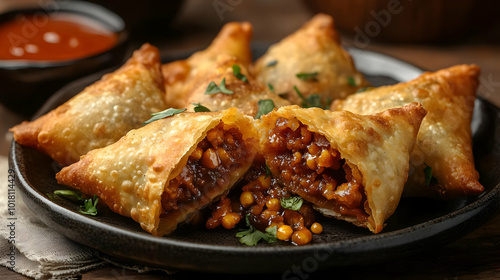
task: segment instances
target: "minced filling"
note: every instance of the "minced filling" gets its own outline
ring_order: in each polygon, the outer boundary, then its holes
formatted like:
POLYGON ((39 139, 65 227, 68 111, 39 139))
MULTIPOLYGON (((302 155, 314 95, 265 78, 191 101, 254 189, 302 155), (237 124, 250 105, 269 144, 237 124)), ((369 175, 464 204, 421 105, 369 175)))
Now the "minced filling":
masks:
POLYGON ((276 124, 269 136, 269 144, 265 152, 275 156, 268 157, 267 165, 274 173, 279 175, 281 181, 288 189, 320 207, 327 207, 341 214, 355 217, 362 223, 369 217, 364 209, 366 198, 361 178, 355 178, 350 167, 337 150, 332 148, 329 141, 321 134, 310 131, 307 126, 296 119, 287 119, 281 117, 277 119, 276 124))
POLYGON ((238 187, 226 196, 222 197, 220 201, 211 207, 212 211, 211 216, 206 223, 207 229, 212 229, 221 226, 227 229, 234 228, 238 223, 243 225, 248 221, 252 227, 262 232, 271 227, 276 227, 278 231, 289 226, 290 232, 284 236, 277 233, 277 238, 284 241, 289 241, 296 245, 305 245, 312 241, 308 238, 304 239, 300 237, 303 232, 310 232, 309 229, 315 221, 315 212, 310 204, 306 200, 295 210, 285 208, 281 205, 282 200, 295 196, 288 191, 273 178, 268 172, 263 159, 261 161, 257 160, 246 174, 238 187))
POLYGON ((199 200, 202 196, 216 193, 227 188, 230 183, 231 177, 231 173, 239 167, 247 156, 248 152, 245 147, 242 135, 238 129, 232 128, 225 129, 223 122, 208 132, 206 138, 201 141, 189 157, 187 163, 183 168, 179 175, 170 181, 162 195, 162 206, 165 213, 179 209, 182 204, 194 203, 199 200))

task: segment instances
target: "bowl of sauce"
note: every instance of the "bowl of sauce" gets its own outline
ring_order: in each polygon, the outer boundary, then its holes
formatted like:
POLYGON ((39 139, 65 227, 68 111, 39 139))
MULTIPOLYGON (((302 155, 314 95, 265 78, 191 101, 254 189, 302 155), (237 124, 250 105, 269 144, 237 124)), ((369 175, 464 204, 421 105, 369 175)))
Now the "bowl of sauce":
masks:
POLYGON ((32 115, 43 103, 49 97, 60 88, 71 81, 94 72, 120 64, 124 59, 127 48, 128 34, 124 21, 116 14, 97 4, 81 1, 65 1, 59 2, 53 1, 37 8, 12 11, 0 15, 0 72, 0 101, 7 109, 28 116, 32 115))

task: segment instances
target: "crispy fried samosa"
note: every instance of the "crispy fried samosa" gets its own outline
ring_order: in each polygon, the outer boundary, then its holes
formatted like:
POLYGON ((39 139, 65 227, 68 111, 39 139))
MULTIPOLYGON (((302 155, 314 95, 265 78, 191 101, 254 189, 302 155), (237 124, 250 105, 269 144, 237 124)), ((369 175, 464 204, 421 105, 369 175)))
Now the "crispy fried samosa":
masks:
POLYGON ((210 74, 207 75, 205 82, 191 92, 182 107, 192 110, 198 104, 202 105, 213 111, 218 111, 233 107, 240 109, 245 114, 254 117, 258 114, 260 100, 271 100, 276 108, 282 107, 290 104, 287 100, 280 97, 256 81, 248 72, 245 66, 234 57, 226 55, 221 55, 217 57, 217 64, 210 74), (210 84, 222 87, 221 82, 226 89, 221 92, 209 91, 210 84))
POLYGON ((10 129, 14 134, 14 138, 19 144, 35 148, 47 154, 62 165, 67 165, 78 161, 81 156, 93 149, 103 147, 115 142, 132 129, 139 127, 155 113, 165 109, 165 96, 162 77, 160 71, 161 64, 158 49, 148 44, 144 44, 140 49, 135 51, 133 55, 124 65, 114 72, 104 75, 102 79, 87 87, 81 92, 60 106, 44 115, 30 122, 26 121, 10 129))
POLYGON ((234 56, 243 66, 248 67, 252 61, 252 55, 250 45, 253 30, 251 24, 247 22, 231 22, 224 25, 219 33, 209 46, 204 50, 195 53, 185 60, 179 60, 161 65, 167 94, 167 102, 169 107, 180 108, 184 108, 186 97, 190 92, 204 82, 208 74, 214 71, 216 64, 217 56, 224 54, 234 56))
POLYGON ((339 36, 334 26, 334 21, 332 17, 325 14, 318 14, 297 31, 270 47, 264 55, 256 61, 252 71, 259 82, 274 87, 276 93, 285 95, 292 104, 301 105, 314 105, 307 101, 317 95, 324 107, 328 107, 330 102, 336 99, 345 97, 368 85, 363 75, 357 71, 350 55, 341 47, 339 36), (302 96, 294 89, 295 85, 302 96))
POLYGON ((138 129, 133 130, 114 144, 89 152, 78 162, 62 169, 56 176, 59 183, 75 188, 90 196, 97 195, 115 212, 131 218, 140 224, 143 229, 158 237, 173 232, 180 223, 188 221, 196 212, 227 192, 244 174, 249 168, 258 149, 258 136, 251 117, 243 115, 237 109, 233 108, 221 112, 199 113, 182 113, 155 121, 138 129))
POLYGON ((345 111, 334 112, 317 108, 304 109, 295 105, 283 107, 264 115, 260 120, 261 143, 266 163, 275 178, 291 192, 300 196, 314 205, 313 207, 324 215, 347 221, 359 226, 366 227, 375 234, 381 231, 387 218, 394 212, 399 202, 408 174, 410 151, 412 150, 420 124, 426 112, 420 104, 413 103, 406 106, 371 115, 360 115, 345 111))
POLYGON ((428 112, 422 123, 416 144, 411 156, 411 173, 404 191, 404 196, 428 196, 436 198, 446 199, 480 194, 485 188, 478 182, 479 174, 475 169, 471 141, 471 120, 474 107, 474 103, 480 69, 474 65, 458 65, 432 73, 428 72, 411 81, 390 86, 384 86, 353 95, 344 100, 338 100, 332 104, 332 110, 346 110, 360 114, 370 114, 412 102, 420 102, 428 112))

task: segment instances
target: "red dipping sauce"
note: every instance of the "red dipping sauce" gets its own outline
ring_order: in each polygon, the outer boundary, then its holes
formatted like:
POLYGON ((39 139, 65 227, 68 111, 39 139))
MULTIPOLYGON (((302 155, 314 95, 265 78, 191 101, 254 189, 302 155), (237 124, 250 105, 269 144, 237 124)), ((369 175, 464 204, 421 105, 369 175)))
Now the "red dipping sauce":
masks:
POLYGON ((83 16, 67 13, 60 13, 58 14, 44 14, 24 15, 7 22, 0 23, 0 60, 22 60, 53 61, 70 60, 88 57, 101 53, 110 49, 118 42, 118 34, 110 30, 102 24, 96 21, 83 16))

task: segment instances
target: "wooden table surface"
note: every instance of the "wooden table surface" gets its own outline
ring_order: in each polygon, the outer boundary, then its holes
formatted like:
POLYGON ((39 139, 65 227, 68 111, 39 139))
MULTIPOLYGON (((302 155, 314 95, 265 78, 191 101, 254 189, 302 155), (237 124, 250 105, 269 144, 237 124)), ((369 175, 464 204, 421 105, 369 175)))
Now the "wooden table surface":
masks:
MULTIPOLYGON (((168 36, 162 36, 149 34, 135 37, 135 45, 148 41, 158 46, 164 54, 185 50, 207 45, 226 21, 251 21, 254 27, 254 41, 274 42, 291 33, 312 16, 311 12, 303 6, 303 2, 297 0, 293 1, 283 0, 270 2, 265 0, 253 1, 213 1, 191 0, 186 2, 173 23, 168 36), (213 6, 219 2, 238 4, 222 14, 222 21, 213 6)), ((394 262, 357 268, 335 269, 313 273, 309 279, 323 278, 338 279, 389 279, 493 279, 500 278, 500 214, 478 229, 451 244, 394 262)), ((379 42, 375 38, 365 48, 390 55, 431 71, 463 63, 474 63, 482 67, 481 82, 478 94, 500 107, 500 23, 489 28, 480 30, 458 42, 446 44, 394 44, 379 42)), ((206 276, 190 272, 181 272, 168 276, 162 272, 141 274, 110 265, 105 267, 84 273, 82 279, 189 279, 206 276)), ((18 115, 0 106, 0 127, 3 137, 0 138, 0 155, 7 155, 12 135, 6 132, 8 128, 26 118, 18 115)), ((11 271, 0 266, 0 279, 28 279, 11 271)), ((344 34, 342 38, 345 45, 356 46, 350 35, 344 34)), ((241 276, 230 275, 215 275, 223 279, 245 278, 241 276)), ((283 275, 272 275, 272 278, 281 278, 283 275)), ((261 275, 262 279, 271 278, 261 275)))

